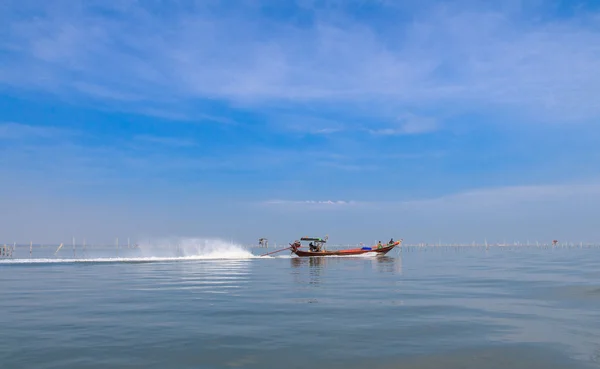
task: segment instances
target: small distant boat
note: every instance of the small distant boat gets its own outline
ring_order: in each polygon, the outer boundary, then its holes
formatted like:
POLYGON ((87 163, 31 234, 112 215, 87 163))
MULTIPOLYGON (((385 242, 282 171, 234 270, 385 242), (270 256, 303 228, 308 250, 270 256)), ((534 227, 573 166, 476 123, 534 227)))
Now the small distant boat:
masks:
POLYGON ((402 240, 386 244, 379 244, 375 246, 329 251, 325 250, 324 245, 327 241, 327 236, 326 239, 309 237, 302 237, 299 241, 295 241, 290 248, 293 254, 295 254, 300 257, 336 256, 350 256, 370 253, 374 253, 378 255, 384 255, 402 243, 402 240), (308 251, 300 250, 302 246, 301 241, 310 242, 308 251))

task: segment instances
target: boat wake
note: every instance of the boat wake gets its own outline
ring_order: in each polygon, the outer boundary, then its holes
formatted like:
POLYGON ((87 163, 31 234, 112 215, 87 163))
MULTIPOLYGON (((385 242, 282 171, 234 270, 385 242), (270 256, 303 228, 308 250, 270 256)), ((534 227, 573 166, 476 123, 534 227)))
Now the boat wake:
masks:
MULTIPOLYGON (((13 264, 44 264, 67 263, 136 263, 169 262, 215 260, 228 260, 273 259, 282 259, 297 258, 286 251, 272 255, 262 256, 253 253, 242 245, 218 239, 188 238, 163 239, 147 240, 139 242, 137 247, 133 249, 123 248, 118 250, 105 248, 101 249, 88 248, 87 250, 78 250, 78 257, 70 257, 70 249, 62 248, 58 254, 47 251, 47 257, 17 257, 9 259, 0 259, 0 265, 13 264)), ((368 258, 377 257, 375 252, 356 255, 338 255, 318 256, 326 258, 368 258)))
POLYGON ((243 260, 259 258, 241 245, 217 239, 181 238, 173 239, 147 240, 139 243, 138 247, 134 249, 120 249, 121 256, 115 256, 115 250, 94 250, 90 248, 87 253, 86 257, 67 257, 55 256, 36 258, 22 258, 0 259, 0 264, 23 264, 68 263, 139 263, 214 260, 243 260))

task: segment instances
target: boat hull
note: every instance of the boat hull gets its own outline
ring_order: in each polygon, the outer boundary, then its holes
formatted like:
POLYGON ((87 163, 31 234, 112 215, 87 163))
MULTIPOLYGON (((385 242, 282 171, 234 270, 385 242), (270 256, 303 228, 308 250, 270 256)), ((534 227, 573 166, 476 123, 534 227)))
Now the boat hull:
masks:
POLYGON ((305 251, 297 249, 292 249, 292 253, 293 253, 300 257, 311 257, 334 256, 347 256, 360 255, 370 253, 380 255, 384 255, 400 244, 400 241, 398 241, 393 244, 384 246, 380 248, 373 247, 372 246, 370 250, 361 248, 331 251, 305 251))

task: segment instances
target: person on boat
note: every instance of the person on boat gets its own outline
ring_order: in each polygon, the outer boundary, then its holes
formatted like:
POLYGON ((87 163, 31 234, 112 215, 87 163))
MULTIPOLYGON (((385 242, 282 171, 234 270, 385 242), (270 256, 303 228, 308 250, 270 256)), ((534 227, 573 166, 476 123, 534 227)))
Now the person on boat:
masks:
POLYGON ((394 244, 394 241, 392 237, 389 242, 390 245, 394 244))
POLYGON ((310 251, 316 252, 320 251, 320 247, 317 245, 313 244, 313 242, 310 242, 309 247, 310 251))
POLYGON ((301 247, 301 245, 300 241, 296 240, 292 245, 291 243, 291 247, 292 251, 295 251, 301 247))
POLYGON ((377 247, 378 249, 382 248, 382 244, 381 241, 378 241, 377 247))

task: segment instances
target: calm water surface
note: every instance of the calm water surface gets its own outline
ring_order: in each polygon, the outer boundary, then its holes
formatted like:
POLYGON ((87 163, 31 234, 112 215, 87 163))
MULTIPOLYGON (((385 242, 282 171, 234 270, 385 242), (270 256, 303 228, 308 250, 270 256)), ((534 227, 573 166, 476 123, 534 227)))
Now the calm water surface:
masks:
POLYGON ((45 260, 0 261, 0 368, 74 369, 87 368, 439 368, 451 369, 508 368, 600 368, 600 249, 539 249, 534 247, 518 249, 432 248, 406 250, 383 257, 359 257, 304 259, 293 257, 251 258, 247 252, 227 253, 225 260, 184 259, 130 259, 126 261, 52 262, 45 260))

